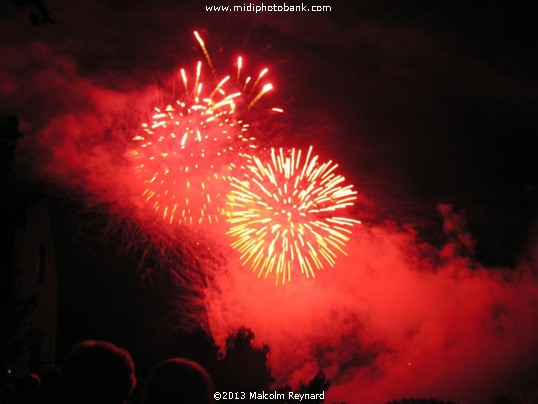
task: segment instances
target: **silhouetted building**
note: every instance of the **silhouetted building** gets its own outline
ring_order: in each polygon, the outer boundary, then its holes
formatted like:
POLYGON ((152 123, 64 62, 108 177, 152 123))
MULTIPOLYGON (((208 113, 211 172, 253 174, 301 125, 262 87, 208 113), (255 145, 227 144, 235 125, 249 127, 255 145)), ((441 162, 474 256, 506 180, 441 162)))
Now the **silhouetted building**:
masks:
POLYGON ((2 278, 5 283, 2 292, 6 294, 3 303, 7 305, 8 319, 7 342, 13 347, 7 347, 9 356, 6 364, 11 375, 47 371, 55 365, 56 357, 56 341, 58 310, 58 274, 56 269, 54 243, 49 217, 47 201, 40 197, 26 196, 12 196, 2 202, 2 229, 0 234, 5 241, 0 256, 1 266, 5 272, 2 278))

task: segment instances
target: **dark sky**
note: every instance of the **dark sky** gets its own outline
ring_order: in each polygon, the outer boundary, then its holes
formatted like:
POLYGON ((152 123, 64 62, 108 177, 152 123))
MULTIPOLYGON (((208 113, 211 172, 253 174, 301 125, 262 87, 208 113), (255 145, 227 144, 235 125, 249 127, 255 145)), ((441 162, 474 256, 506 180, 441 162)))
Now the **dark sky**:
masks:
MULTIPOLYGON (((525 234, 533 218, 536 199, 536 70, 535 55, 537 36, 530 10, 509 4, 467 5, 384 1, 334 4, 330 13, 207 13, 203 1, 179 5, 172 2, 95 2, 75 7, 60 1, 47 3, 57 24, 33 28, 26 20, 29 9, 5 4, 2 46, 7 57, 3 71, 4 93, 3 112, 17 114, 31 129, 48 121, 54 109, 70 114, 69 108, 89 108, 83 94, 93 86, 120 93, 141 91, 148 84, 161 83, 178 67, 202 56, 191 35, 194 28, 203 34, 217 66, 228 66, 239 51, 245 53, 250 63, 269 65, 276 90, 272 100, 286 108, 285 131, 268 138, 269 145, 316 145, 337 161, 367 199, 376 199, 375 211, 362 213, 376 221, 389 217, 415 221, 423 220, 438 202, 454 202, 466 210, 476 231, 503 233, 503 226, 514 226, 525 234), (64 78, 60 84, 65 91, 51 88, 57 74, 64 78), (79 104, 72 102, 70 90, 79 104)), ((492 234, 484 234, 483 259, 508 264, 522 244, 511 245, 512 236, 497 241, 492 234), (493 254, 501 245, 488 247, 486 243, 504 243, 510 250, 505 257, 493 254)))
MULTIPOLYGON (((168 86, 179 68, 203 57, 191 33, 196 28, 203 36, 217 69, 228 67, 240 51, 254 70, 268 65, 275 90, 265 102, 284 107, 286 113, 276 121, 254 116, 252 129, 261 131, 260 141, 267 146, 315 146, 321 156, 339 162, 341 172, 359 189, 360 198, 354 212, 373 232, 358 244, 357 251, 377 251, 376 237, 406 252, 408 236, 418 245, 424 240, 443 251, 448 223, 460 223, 446 209, 439 214, 437 204, 451 204, 456 212, 462 212, 476 246, 472 264, 450 264, 459 268, 505 267, 516 273, 523 257, 535 250, 538 167, 537 116, 538 64, 536 60, 538 33, 531 8, 503 2, 486 5, 411 1, 326 2, 333 10, 325 13, 211 13, 204 10, 216 1, 178 3, 173 1, 94 1, 81 4, 60 0, 46 2, 56 23, 36 28, 27 21, 30 9, 5 2, 0 6, 0 114, 18 115, 25 136, 20 145, 16 175, 42 184, 58 196, 52 207, 58 239, 59 262, 64 270, 83 260, 78 271, 64 275, 64 301, 71 335, 80 335, 92 328, 109 330, 113 337, 136 345, 141 308, 135 306, 132 267, 139 264, 141 251, 133 255, 119 251, 114 240, 103 246, 101 228, 119 226, 104 213, 92 216, 99 206, 123 199, 117 189, 122 177, 121 155, 142 111, 157 89, 168 86), (418 232, 412 236, 397 229, 410 227, 418 232), (129 313, 116 323, 117 313, 129 313)), ((376 366, 388 373, 376 387, 399 378, 397 368, 383 363, 387 351, 417 352, 406 343, 423 332, 426 351, 441 328, 417 331, 411 318, 402 338, 394 328, 386 334, 381 324, 371 324, 354 305, 346 322, 351 330, 372 328, 372 339, 362 344, 379 353, 376 366)), ((333 353, 341 367, 335 372, 329 354, 315 362, 327 364, 341 390, 365 370, 334 348, 328 337, 318 335, 313 348, 333 353)), ((471 277, 465 281, 482 292, 487 305, 510 300, 518 290, 497 292, 485 274, 480 282, 471 277)), ((436 295, 404 268, 399 273, 414 286, 405 291, 436 295)), ((535 312, 524 306, 506 304, 513 312, 514 324, 535 312)), ((435 310, 458 317, 432 296, 431 312, 416 315, 434 318, 435 310)), ((463 321, 471 346, 485 335, 463 321)), ((454 287, 459 300, 469 296, 443 276, 430 283, 454 287)), ((294 376, 275 358, 273 365, 282 379, 293 380, 294 376)), ((457 339, 454 358, 466 358, 465 343, 457 339)), ((515 359, 509 362, 517 376, 528 369, 515 359)), ((430 393, 447 392, 434 380, 428 385, 430 393)), ((454 397, 467 397, 478 382, 460 390, 454 397)), ((389 247, 390 262, 408 268, 389 247)), ((221 300, 235 305, 242 298, 225 294, 221 300)), ((344 327, 338 343, 343 344, 352 332, 344 327)), ((534 287, 523 293, 525 302, 536 296, 534 287)), ((279 353, 279 339, 265 334, 279 353)), ((366 293, 365 301, 388 302, 366 293)), ((265 324, 250 320, 262 335, 265 324)), ((467 234, 467 227, 456 227, 455 233, 467 234)), ((480 353, 475 357, 485 362, 487 355, 480 353)), ((488 374, 486 379, 493 380, 499 373, 488 374)), ((460 307, 458 302, 451 300, 451 307, 460 307)), ((375 292, 378 283, 369 282, 375 292)))

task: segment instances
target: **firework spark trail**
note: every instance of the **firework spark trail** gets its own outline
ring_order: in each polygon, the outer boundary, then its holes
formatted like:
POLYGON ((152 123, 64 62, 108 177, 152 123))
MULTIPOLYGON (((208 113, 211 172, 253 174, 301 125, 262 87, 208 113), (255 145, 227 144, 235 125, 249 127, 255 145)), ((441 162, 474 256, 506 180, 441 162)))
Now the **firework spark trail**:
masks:
POLYGON ((271 161, 265 164, 260 158, 248 156, 247 170, 243 177, 231 177, 232 190, 228 195, 228 204, 227 220, 230 226, 227 233, 233 238, 232 247, 239 251, 242 265, 250 265, 253 271, 266 278, 271 272, 275 272, 275 284, 290 282, 293 269, 298 267, 305 277, 315 277, 315 270, 323 269, 324 263, 334 267, 338 252, 345 255, 344 248, 353 225, 360 223, 358 220, 337 216, 336 213, 352 205, 356 199, 356 193, 351 185, 345 185, 345 178, 334 173, 338 166, 331 161, 319 164, 318 157, 313 155, 311 146, 303 159, 301 150, 292 149, 286 152, 282 149, 271 149, 271 161))
MULTIPOLYGON (((222 95, 219 91, 228 78, 222 79, 209 95, 204 93, 203 85, 200 81, 201 63, 197 64, 193 90, 187 102, 179 100, 163 109, 157 107, 150 123, 142 123, 142 133, 132 139, 138 143, 138 148, 131 150, 137 164, 137 175, 144 182, 145 188, 142 195, 146 203, 167 222, 189 224, 206 221, 210 223, 217 219, 218 211, 211 206, 213 200, 219 197, 217 185, 226 175, 223 156, 233 149, 233 144, 238 140, 249 141, 243 134, 247 126, 233 117, 235 107, 234 100, 239 94, 222 95), (221 99, 215 99, 215 93, 221 95, 221 99)), ((189 83, 185 69, 180 69, 184 86, 188 90, 189 83)))
MULTIPOLYGON (((228 191, 227 179, 231 172, 231 163, 239 153, 248 148, 255 148, 254 139, 245 134, 249 125, 237 118, 252 107, 262 96, 273 88, 272 84, 261 82, 269 69, 263 68, 253 81, 250 75, 243 80, 244 59, 240 56, 237 60, 236 84, 231 83, 230 75, 224 77, 213 87, 205 86, 202 61, 197 62, 194 78, 190 77, 185 69, 180 69, 181 80, 185 91, 183 97, 165 107, 156 107, 150 123, 142 123, 142 133, 134 137, 137 146, 130 153, 135 163, 137 176, 143 184, 142 202, 166 222, 170 224, 211 224, 219 221, 222 213, 223 198, 228 191)), ((194 34, 202 50, 211 71, 215 74, 215 70, 205 44, 196 30, 194 34)))

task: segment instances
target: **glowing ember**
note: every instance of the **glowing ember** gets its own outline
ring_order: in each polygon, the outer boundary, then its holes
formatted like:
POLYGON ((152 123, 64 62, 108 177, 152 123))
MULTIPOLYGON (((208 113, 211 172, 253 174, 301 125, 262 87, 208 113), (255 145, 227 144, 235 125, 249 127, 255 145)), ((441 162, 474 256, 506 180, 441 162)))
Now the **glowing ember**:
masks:
POLYGON ((231 226, 228 233, 233 239, 232 247, 239 251, 243 265, 249 265, 260 276, 267 277, 271 272, 275 272, 277 284, 289 282, 294 268, 299 268, 302 274, 308 277, 315 277, 315 271, 320 269, 326 264, 334 266, 338 252, 345 254, 344 248, 353 225, 361 222, 357 220, 336 216, 336 213, 352 205, 356 199, 356 193, 351 185, 345 185, 345 178, 334 173, 338 166, 331 161, 320 164, 317 156, 312 155, 311 146, 303 159, 302 150, 292 149, 286 152, 282 149, 271 149, 271 162, 265 163, 257 157, 248 157, 247 171, 242 178, 232 177, 231 182, 232 190, 229 194, 227 203, 229 208, 227 221, 231 226))
MULTIPOLYGON (((142 133, 134 137, 137 146, 130 153, 135 163, 137 176, 143 184, 143 202, 165 221, 171 224, 200 224, 217 222, 222 213, 223 197, 228 191, 227 179, 231 171, 231 163, 243 149, 256 147, 253 143, 254 138, 246 136, 248 125, 236 118, 238 105, 250 109, 264 94, 272 89, 270 82, 262 85, 260 81, 267 74, 268 68, 262 69, 252 85, 250 76, 242 81, 243 58, 238 58, 236 80, 230 80, 230 76, 226 76, 213 87, 205 86, 202 61, 197 62, 195 76, 190 78, 186 70, 181 69, 180 74, 185 92, 180 99, 164 107, 156 107, 150 123, 142 123, 142 133)), ((195 32, 195 36, 202 49, 210 69, 214 71, 213 65, 202 38, 195 32)))

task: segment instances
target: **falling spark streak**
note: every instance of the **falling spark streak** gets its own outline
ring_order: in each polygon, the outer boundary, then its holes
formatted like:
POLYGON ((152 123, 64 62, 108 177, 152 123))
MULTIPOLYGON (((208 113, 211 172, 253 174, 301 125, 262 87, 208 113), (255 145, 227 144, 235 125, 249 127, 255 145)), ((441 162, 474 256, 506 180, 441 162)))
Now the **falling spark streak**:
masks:
POLYGON ((237 60, 237 78, 238 82, 241 74, 242 64, 242 62, 243 60, 241 56, 239 56, 237 60))
POLYGON ((254 98, 251 102, 248 107, 248 109, 251 109, 252 107, 264 94, 273 89, 272 83, 271 85, 270 83, 264 85, 261 90, 254 98))
POLYGON ((338 253, 346 255, 344 248, 351 232, 351 227, 361 221, 334 215, 335 213, 353 205, 357 194, 351 185, 344 185, 345 178, 334 173, 338 165, 330 161, 320 165, 318 156, 312 155, 313 148, 310 146, 303 161, 301 150, 271 149, 270 162, 265 162, 254 156, 245 156, 248 162, 245 174, 241 177, 231 177, 232 189, 227 198, 227 221, 230 227, 227 233, 232 239, 231 246, 239 252, 242 265, 249 266, 261 277, 267 278, 270 273, 275 272, 275 284, 290 282, 293 270, 298 268, 303 275, 309 278, 315 278, 315 271, 323 268, 324 264, 334 267, 338 253))
MULTIPOLYGON (((179 73, 185 92, 179 99, 165 107, 155 107, 150 121, 141 124, 141 132, 133 136, 134 147, 129 153, 134 162, 137 176, 143 185, 142 199, 149 208, 167 224, 201 224, 218 222, 223 212, 224 198, 229 189, 228 179, 232 171, 231 163, 244 148, 256 148, 253 137, 245 137, 244 132, 248 130, 248 125, 238 118, 238 106, 247 106, 249 110, 263 95, 272 89, 272 85, 261 80, 268 72, 267 68, 262 69, 254 85, 249 86, 247 91, 243 91, 248 85, 250 78, 241 83, 241 77, 244 60, 240 56, 237 61, 237 79, 235 84, 228 74, 213 87, 204 82, 204 65, 200 60, 196 64, 194 76, 189 77, 187 69, 181 68, 179 73)), ((213 76, 209 83, 215 83, 215 70, 204 42, 196 30, 194 35, 202 50, 213 76)))
POLYGON ((195 32, 194 30, 194 35, 200 46, 205 57, 210 68, 213 73, 216 73, 215 69, 212 62, 211 58, 203 40, 196 30, 195 32))

